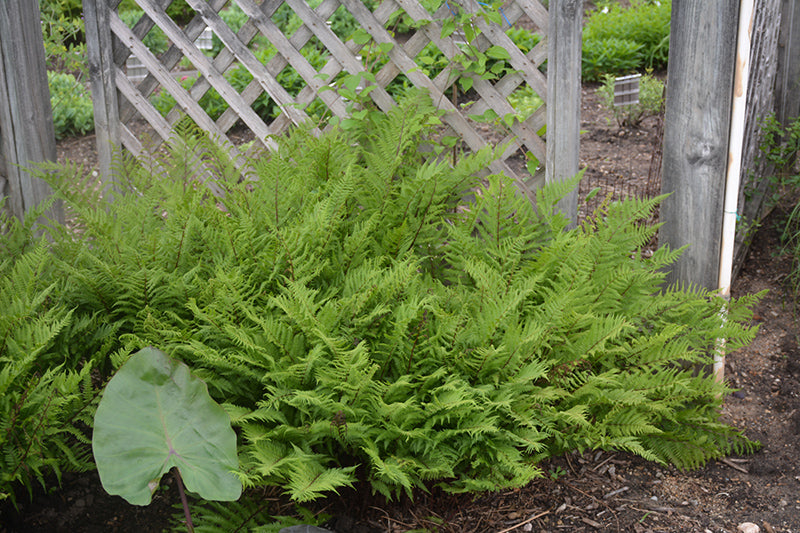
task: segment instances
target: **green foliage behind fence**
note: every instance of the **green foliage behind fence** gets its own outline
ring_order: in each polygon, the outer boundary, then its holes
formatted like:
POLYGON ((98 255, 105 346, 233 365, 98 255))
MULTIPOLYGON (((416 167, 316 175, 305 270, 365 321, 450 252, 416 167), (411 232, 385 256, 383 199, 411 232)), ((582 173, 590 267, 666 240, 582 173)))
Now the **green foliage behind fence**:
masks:
POLYGON ((54 72, 50 71, 48 75, 48 80, 53 121, 56 139, 60 139, 66 137, 86 134, 94 129, 94 120, 92 103, 88 89, 71 74, 54 72))
POLYGON ((599 81, 604 74, 621 75, 637 70, 666 68, 669 48, 671 10, 672 0, 654 1, 638 0, 633 2, 629 9, 616 2, 612 2, 592 12, 587 18, 583 31, 582 76, 584 81, 599 81))

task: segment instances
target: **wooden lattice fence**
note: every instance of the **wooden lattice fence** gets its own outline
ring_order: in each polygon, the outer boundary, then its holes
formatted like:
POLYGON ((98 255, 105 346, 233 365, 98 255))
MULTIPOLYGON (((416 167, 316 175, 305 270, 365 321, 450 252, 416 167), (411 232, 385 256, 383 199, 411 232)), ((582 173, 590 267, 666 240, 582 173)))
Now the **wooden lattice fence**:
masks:
POLYGON ((580 25, 582 1, 550 0, 551 13, 537 0, 511 0, 491 7, 473 0, 394 0, 365 2, 354 0, 322 0, 314 9, 308 1, 187 0, 195 14, 181 25, 166 14, 171 0, 135 0, 144 15, 130 29, 118 15, 119 0, 84 0, 84 9, 101 173, 110 176, 112 146, 122 146, 137 156, 148 152, 141 140, 143 131, 158 144, 172 137, 175 125, 186 115, 221 141, 240 165, 246 160, 230 136, 236 124, 243 124, 258 140, 247 148, 251 152, 274 147, 273 137, 293 125, 312 124, 324 129, 330 117, 345 121, 356 108, 347 96, 358 78, 358 88, 382 111, 395 105, 397 85, 416 86, 429 92, 438 108, 445 112, 443 120, 469 150, 476 150, 488 144, 507 146, 492 170, 514 176, 526 192, 545 180, 545 160, 548 179, 562 179, 577 172, 580 83, 580 25), (522 27, 536 32, 541 39, 531 47, 521 49, 506 32, 522 27), (194 43, 208 26, 222 45, 217 54, 201 51, 194 43), (154 26, 164 33, 170 46, 157 54, 142 42, 154 26), (127 57, 135 55, 147 70, 146 78, 132 83, 125 74, 127 57), (224 100, 227 109, 211 117, 200 103, 214 91, 224 100), (520 95, 548 103, 524 115, 509 101, 520 95), (237 31, 224 22, 229 9, 241 10, 247 19, 237 31), (231 73, 241 74, 244 68, 251 79, 244 87, 233 87, 231 73), (166 91, 176 103, 169 111, 153 104, 166 91), (541 162, 533 176, 526 171, 525 158, 541 162), (348 31, 337 31, 337 20, 350 19, 348 31), (552 65, 550 79, 543 73, 549 50, 552 65), (485 58, 494 70, 473 69, 485 58), (543 137, 546 126, 551 138, 560 140, 547 146, 543 137), (289 14, 296 28, 280 26, 289 14), (266 94, 272 114, 263 112, 265 99, 266 94), (194 71, 197 79, 180 80, 194 71), (267 46, 275 50, 268 55, 262 53, 267 46), (476 121, 476 115, 495 120, 476 121))

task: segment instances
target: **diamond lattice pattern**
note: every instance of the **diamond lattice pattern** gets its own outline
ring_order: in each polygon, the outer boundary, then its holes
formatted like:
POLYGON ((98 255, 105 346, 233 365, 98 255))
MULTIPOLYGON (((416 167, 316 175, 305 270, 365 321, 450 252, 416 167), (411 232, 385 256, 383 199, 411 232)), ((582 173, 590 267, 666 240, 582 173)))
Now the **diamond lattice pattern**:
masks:
POLYGON ((547 11, 538 0, 516 0, 490 5, 471 0, 285 0, 186 0, 191 9, 176 9, 169 0, 128 0, 123 6, 136 3, 138 11, 120 10, 120 0, 109 0, 109 22, 114 38, 115 83, 120 97, 121 140, 126 148, 138 156, 146 150, 140 138, 149 137, 156 145, 170 138, 177 123, 188 117, 226 146, 237 161, 243 162, 242 153, 274 148, 273 136, 294 125, 309 124, 317 131, 357 116, 365 101, 387 111, 405 89, 413 86, 427 90, 444 113, 443 121, 465 149, 476 150, 488 144, 505 146, 503 154, 492 170, 505 172, 530 186, 542 177, 531 178, 526 169, 545 159, 545 102, 547 83, 541 68, 546 58, 547 11), (255 142, 242 144, 233 132, 250 130, 255 142))

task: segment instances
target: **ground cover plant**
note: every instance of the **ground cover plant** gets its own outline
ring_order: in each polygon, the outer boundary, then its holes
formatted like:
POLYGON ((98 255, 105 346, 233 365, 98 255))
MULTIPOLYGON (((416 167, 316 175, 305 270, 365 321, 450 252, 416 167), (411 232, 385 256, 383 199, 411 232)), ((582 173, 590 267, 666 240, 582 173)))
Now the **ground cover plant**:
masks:
MULTIPOLYGON (((51 450, 69 449, 76 459, 86 459, 86 425, 105 381, 137 350, 153 345, 187 364, 227 412, 238 434, 239 478, 248 489, 277 484, 299 503, 365 479, 374 490, 390 497, 434 484, 456 492, 517 487, 542 474, 538 462, 574 449, 623 449, 656 461, 692 468, 730 451, 750 451, 755 445, 717 419, 724 387, 697 373, 691 364, 706 362, 720 335, 732 351, 755 333, 745 325, 754 296, 732 302, 723 322, 718 299, 698 289, 660 289, 664 270, 678 253, 663 248, 647 259, 637 253, 656 230, 641 224, 658 200, 607 203, 581 227, 569 231, 553 205, 570 184, 543 189, 534 210, 507 177, 481 175, 493 154, 488 149, 448 164, 449 158, 426 160, 418 148, 439 149, 430 137, 439 121, 430 104, 413 95, 392 113, 369 113, 359 127, 314 137, 301 130, 280 141, 280 152, 252 163, 252 179, 244 180, 212 142, 185 131, 153 165, 121 160, 110 204, 91 189, 76 190, 70 171, 46 174, 75 217, 73 228, 52 227, 48 240, 34 240, 32 222, 3 236, 3 283, 36 314, 36 321, 22 321, 14 305, 3 306, 4 342, 0 352, 7 391, 6 413, 25 412, 33 398, 66 397, 68 407, 44 419, 30 415, 13 426, 43 451, 24 456, 16 439, 1 442, 15 479, 5 479, 1 490, 12 495, 16 483, 36 480, 41 469, 77 467, 51 450), (203 154, 221 196, 214 196, 197 179, 197 147, 203 154), (34 396, 31 379, 51 374, 72 384, 34 396), (41 327, 35 350, 21 350, 29 322, 41 327), (53 457, 52 464, 37 466, 41 457, 53 457)), ((255 512, 246 494, 222 522, 243 524, 255 512)), ((203 504, 199 516, 214 512, 215 507, 203 504)))

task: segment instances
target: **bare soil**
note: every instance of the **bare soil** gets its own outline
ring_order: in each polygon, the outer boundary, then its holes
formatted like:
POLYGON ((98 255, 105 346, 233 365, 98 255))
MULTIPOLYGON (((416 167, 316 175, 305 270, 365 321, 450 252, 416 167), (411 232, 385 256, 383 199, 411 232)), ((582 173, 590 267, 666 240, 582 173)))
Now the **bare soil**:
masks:
MULTIPOLYGON (((447 495, 436 490, 416 494, 414 500, 386 501, 371 495, 367 486, 315 503, 313 508, 332 517, 325 526, 339 533, 398 532, 424 528, 442 532, 595 532, 736 532, 739 525, 750 521, 767 533, 800 533, 800 354, 795 304, 785 285, 791 260, 781 255, 777 228, 782 219, 779 207, 762 225, 733 287, 734 296, 770 290, 755 310, 759 331, 756 341, 727 358, 726 377, 739 390, 725 400, 723 418, 763 444, 761 450, 751 456, 730 458, 691 472, 661 467, 625 453, 602 452, 566 455, 543 465, 547 471, 564 472, 560 477, 540 479, 519 490, 475 495, 447 495)), ((150 507, 135 507, 104 493, 95 473, 65 475, 60 486, 46 492, 36 488, 32 500, 21 494, 19 512, 6 503, 0 513, 0 533, 32 531, 107 532, 161 531, 169 527, 169 517, 177 512, 177 491, 167 478, 150 507)), ((658 117, 648 118, 638 129, 622 129, 609 122, 594 93, 595 86, 586 85, 583 98, 581 162, 587 169, 582 191, 600 187, 603 195, 651 194, 658 191, 660 121, 658 117)), ((59 155, 93 168, 96 163, 93 135, 59 142, 59 155)), ((276 493, 264 494, 263 503, 276 515, 290 512, 289 504, 276 493)))

